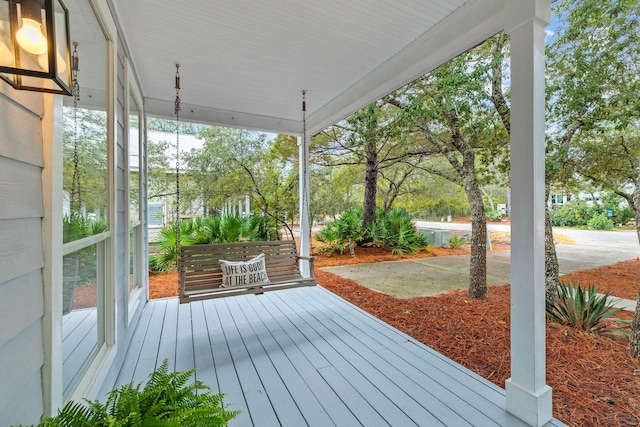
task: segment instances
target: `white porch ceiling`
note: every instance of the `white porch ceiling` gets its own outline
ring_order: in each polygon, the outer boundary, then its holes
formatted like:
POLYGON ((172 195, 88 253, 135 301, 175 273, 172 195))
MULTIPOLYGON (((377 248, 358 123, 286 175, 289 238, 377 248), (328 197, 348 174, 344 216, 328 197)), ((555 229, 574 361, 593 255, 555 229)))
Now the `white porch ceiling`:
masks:
POLYGON ((173 117, 175 63, 180 63, 182 115, 185 120, 286 133, 301 133, 301 91, 307 89, 307 116, 309 132, 316 132, 421 75, 482 41, 502 28, 505 0, 333 0, 319 1, 289 0, 193 0, 188 2, 160 0, 111 0, 124 32, 133 65, 141 84, 147 113, 154 116, 173 117))

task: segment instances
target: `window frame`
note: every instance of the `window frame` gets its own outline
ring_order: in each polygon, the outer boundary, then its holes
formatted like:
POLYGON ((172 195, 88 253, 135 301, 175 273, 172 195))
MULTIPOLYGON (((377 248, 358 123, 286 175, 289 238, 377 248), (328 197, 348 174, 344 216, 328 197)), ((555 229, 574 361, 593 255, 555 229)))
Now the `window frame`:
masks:
MULTIPOLYGON (((134 279, 139 285, 129 292, 127 284, 126 300, 127 319, 128 325, 132 322, 136 309, 145 296, 146 282, 144 276, 144 250, 143 215, 144 211, 143 196, 143 185, 144 179, 143 170, 144 164, 143 160, 144 154, 144 108, 142 95, 134 77, 131 63, 129 58, 125 58, 125 65, 124 84, 125 88, 124 111, 124 142, 126 167, 125 174, 125 210, 127 217, 125 224, 125 252, 128 259, 131 253, 130 243, 132 231, 135 244, 134 251, 134 267, 133 271, 134 279), (139 176, 138 183, 139 205, 138 219, 132 224, 129 218, 131 187, 130 174, 131 168, 130 159, 130 119, 132 98, 136 104, 138 113, 138 170, 139 176)), ((127 283, 131 273, 128 260, 126 270, 127 283)))

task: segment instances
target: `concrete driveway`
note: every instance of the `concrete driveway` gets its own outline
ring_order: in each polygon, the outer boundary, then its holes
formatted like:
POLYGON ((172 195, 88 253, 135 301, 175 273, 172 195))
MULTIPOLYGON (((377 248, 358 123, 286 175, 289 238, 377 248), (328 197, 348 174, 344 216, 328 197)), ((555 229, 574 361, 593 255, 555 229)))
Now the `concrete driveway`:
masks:
MULTIPOLYGON (((469 255, 452 256, 330 267, 322 269, 356 281, 374 290, 404 298, 438 294, 454 290, 468 289, 469 255)), ((574 240, 575 244, 556 244, 561 274, 612 264, 640 256, 640 246, 634 231, 595 231, 564 229, 554 229, 554 233, 564 235, 574 240)), ((489 251, 487 255, 487 285, 502 285, 510 282, 510 251, 489 251)), ((445 223, 418 221, 416 225, 420 228, 435 228, 455 230, 470 230, 470 224, 445 223)), ((510 226, 501 224, 489 224, 489 231, 510 231, 510 226)))

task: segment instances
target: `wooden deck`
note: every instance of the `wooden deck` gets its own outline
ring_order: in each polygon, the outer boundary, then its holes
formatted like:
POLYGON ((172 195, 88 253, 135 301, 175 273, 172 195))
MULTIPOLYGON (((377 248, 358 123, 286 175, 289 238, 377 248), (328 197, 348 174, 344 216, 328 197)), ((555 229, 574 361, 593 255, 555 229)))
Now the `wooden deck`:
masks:
POLYGON ((76 383, 81 377, 86 367, 91 361, 97 350, 97 308, 76 309, 63 316, 63 395, 67 397, 76 383))
MULTIPOLYGON (((524 424, 504 411, 504 390, 500 388, 322 288, 317 286, 272 292, 257 296, 249 295, 202 301, 179 305, 177 298, 151 301, 146 306, 114 386, 133 381, 140 382, 166 358, 170 359, 170 369, 184 370, 197 367, 196 378, 227 395, 224 401, 243 413, 229 425, 242 426, 413 426, 520 426, 524 424)), ((561 422, 553 421, 547 425, 562 426, 561 422)))

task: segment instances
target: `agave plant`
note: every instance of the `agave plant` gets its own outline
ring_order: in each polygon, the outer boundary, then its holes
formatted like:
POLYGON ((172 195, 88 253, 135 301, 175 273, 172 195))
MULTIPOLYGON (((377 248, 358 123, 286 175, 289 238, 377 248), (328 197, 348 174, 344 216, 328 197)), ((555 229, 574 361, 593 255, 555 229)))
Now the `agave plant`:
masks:
POLYGON ((622 309, 613 306, 608 300, 611 292, 604 294, 599 294, 598 289, 591 285, 585 289, 578 285, 574 286, 569 280, 565 283, 561 283, 557 285, 556 292, 547 298, 546 311, 548 318, 554 322, 571 326, 588 331, 599 332, 609 329, 610 324, 602 321, 606 319, 617 321, 619 320, 612 317, 622 309))
POLYGON ((44 419, 38 427, 73 427, 82 426, 103 427, 164 426, 168 427, 225 426, 238 415, 240 411, 231 411, 223 402, 223 394, 212 394, 211 389, 199 380, 187 385, 195 370, 168 373, 168 359, 165 359, 160 367, 151 374, 145 388, 141 383, 136 386, 130 383, 110 392, 105 403, 87 400, 83 403, 71 401, 66 404, 56 417, 44 419))

